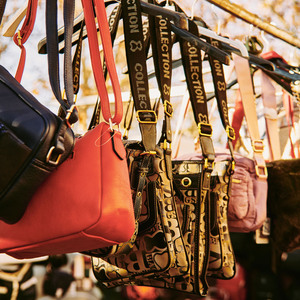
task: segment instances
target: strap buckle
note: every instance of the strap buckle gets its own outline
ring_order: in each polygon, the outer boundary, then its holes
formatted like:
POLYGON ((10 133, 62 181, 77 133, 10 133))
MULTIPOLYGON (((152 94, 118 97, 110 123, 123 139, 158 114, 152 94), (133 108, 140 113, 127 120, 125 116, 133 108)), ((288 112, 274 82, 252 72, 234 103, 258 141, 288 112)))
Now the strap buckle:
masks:
POLYGON ((53 145, 49 150, 46 157, 46 162, 52 165, 58 165, 59 162, 62 155, 63 154, 59 154, 56 158, 55 160, 51 158, 55 149, 56 149, 53 145))
POLYGON ((172 105, 169 101, 165 100, 163 106, 164 104, 164 110, 165 114, 169 116, 170 117, 174 116, 173 115, 174 110, 172 105))
POLYGON ((228 125, 227 125, 225 130, 229 139, 234 140, 235 140, 235 132, 234 128, 228 125))
POLYGON ((262 140, 253 140, 252 143, 252 147, 254 152, 257 153, 263 153, 264 149, 264 145, 262 140))
POLYGON ((255 170, 257 177, 263 179, 267 179, 268 175, 267 168, 265 165, 255 165, 255 170))
POLYGON ((150 110, 139 110, 135 113, 137 114, 136 116, 139 123, 144 124, 156 124, 157 122, 157 116, 155 112, 156 111, 150 110), (152 119, 150 120, 145 120, 147 119, 152 119), (145 114, 144 116, 142 115, 145 114))
POLYGON ((211 124, 207 123, 199 122, 198 125, 198 130, 200 135, 205 136, 211 137, 212 135, 213 130, 211 124))

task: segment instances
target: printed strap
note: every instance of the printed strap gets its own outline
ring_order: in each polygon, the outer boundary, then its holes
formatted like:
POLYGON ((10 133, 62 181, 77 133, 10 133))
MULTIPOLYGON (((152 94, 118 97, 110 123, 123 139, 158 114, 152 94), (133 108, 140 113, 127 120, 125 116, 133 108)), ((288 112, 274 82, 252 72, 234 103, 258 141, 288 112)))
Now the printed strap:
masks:
MULTIPOLYGON (((215 95, 217 102, 219 114, 224 128, 226 132, 228 139, 228 147, 230 151, 232 159, 232 163, 231 168, 234 169, 234 161, 233 146, 232 142, 235 138, 235 132, 234 128, 230 125, 228 107, 225 76, 224 73, 223 66, 221 62, 215 58, 211 56, 208 57, 210 63, 215 91, 215 95)), ((216 47, 221 48, 221 43, 216 40, 210 39, 210 43, 216 47)))
POLYGON ((13 39, 16 45, 20 47, 21 51, 21 55, 19 61, 19 62, 15 76, 16 80, 19 82, 21 81, 24 69, 26 57, 26 50, 24 46, 25 43, 28 39, 31 34, 32 31, 35 23, 37 10, 38 0, 29 0, 25 19, 22 26, 20 30, 16 33, 15 34, 13 39))
MULTIPOLYGON (((152 48, 152 54, 154 62, 155 72, 159 90, 164 109, 164 119, 162 129, 162 134, 159 142, 163 144, 166 160, 165 159, 166 165, 167 175, 170 180, 172 176, 171 146, 172 140, 171 119, 173 115, 173 107, 170 101, 171 97, 172 64, 172 39, 170 22, 160 14, 155 17, 149 15, 149 24, 152 48)), ((151 2, 156 4, 156 0, 151 2)))
MULTIPOLYGON (((210 216, 210 180, 214 165, 215 155, 212 139, 212 127, 209 121, 208 116, 207 101, 205 93, 202 75, 202 62, 201 51, 195 43, 184 41, 180 38, 180 44, 182 55, 182 62, 184 69, 195 121, 198 127, 199 135, 199 141, 204 159, 204 163, 202 171, 200 174, 197 198, 197 203, 198 210, 196 213, 197 218, 195 232, 195 258, 194 256, 195 268, 194 272, 195 280, 195 291, 203 295, 206 294, 208 289, 208 285, 206 277, 209 260, 210 216), (205 218, 204 222, 205 246, 205 253, 202 254, 203 260, 201 263, 199 260, 199 243, 201 243, 200 231, 200 224, 202 228, 203 220, 200 220, 200 209, 204 205, 205 218)), ((196 24, 190 20, 189 23, 189 31, 198 36, 198 29, 196 24)))
POLYGON ((122 0, 121 2, 122 6, 124 29, 126 54, 128 67, 131 91, 140 128, 142 138, 142 142, 146 152, 150 153, 155 151, 156 141, 156 130, 157 116, 154 110, 152 109, 150 100, 147 69, 146 62, 146 52, 144 40, 140 1, 132 0, 122 0))
POLYGON ((82 4, 84 12, 89 45, 92 67, 98 93, 100 97, 103 119, 111 124, 118 124, 121 122, 123 114, 123 107, 121 95, 121 90, 116 69, 112 48, 112 44, 105 7, 103 0, 97 0, 93 1, 87 0, 82 0, 82 4), (102 65, 99 50, 97 34, 97 31, 94 14, 94 9, 95 7, 96 17, 98 22, 101 39, 104 52, 105 61, 112 85, 113 91, 115 98, 114 102, 115 106, 114 116, 111 114, 108 95, 106 87, 105 79, 102 65))
POLYGON ((233 53, 232 54, 240 90, 243 106, 243 108, 252 144, 253 153, 253 157, 255 162, 256 175, 258 179, 263 180, 267 180, 267 171, 265 161, 263 157, 264 144, 260 137, 256 108, 255 98, 252 81, 250 69, 249 62, 248 60, 233 53))

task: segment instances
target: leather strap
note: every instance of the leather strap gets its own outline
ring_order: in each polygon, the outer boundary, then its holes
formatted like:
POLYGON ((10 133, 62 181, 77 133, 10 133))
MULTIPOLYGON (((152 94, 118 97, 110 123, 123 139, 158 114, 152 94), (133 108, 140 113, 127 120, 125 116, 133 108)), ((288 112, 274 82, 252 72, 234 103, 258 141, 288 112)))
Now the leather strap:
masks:
MULTIPOLYGON (((180 45, 182 56, 182 62, 184 69, 195 121, 198 127, 200 144, 204 161, 204 165, 202 171, 199 175, 199 184, 198 188, 197 199, 199 210, 196 215, 200 214, 201 207, 204 205, 205 216, 205 220, 199 220, 196 221, 195 254, 195 268, 194 272, 195 278, 195 287, 196 291, 200 291, 200 294, 206 294, 208 287, 206 276, 208 266, 209 258, 210 213, 210 180, 215 158, 214 148, 211 136, 212 136, 212 127, 209 123, 207 104, 207 102, 202 75, 202 60, 201 51, 195 43, 190 43, 181 39, 180 40, 180 45), (197 255, 199 251, 198 233, 201 225, 202 228, 204 222, 206 246, 205 247, 205 253, 203 253, 203 265, 198 261, 199 257, 197 255)), ((189 20, 189 31, 196 36, 199 36, 197 26, 193 21, 189 20)))
POLYGON ((279 160, 281 157, 280 142, 278 128, 277 110, 276 97, 276 90, 271 80, 265 73, 261 72, 261 88, 262 98, 264 109, 264 113, 266 125, 266 130, 268 139, 270 156, 270 160, 279 160))
POLYGON ((104 2, 100 0, 91 1, 89 0, 82 0, 82 3, 84 12, 89 45, 92 67, 97 89, 100 97, 103 118, 107 122, 115 124, 119 124, 121 122, 123 114, 123 107, 121 95, 121 91, 116 69, 112 49, 112 44, 104 2), (97 28, 96 27, 94 15, 94 9, 95 7, 96 17, 98 22, 106 64, 112 85, 115 98, 115 107, 114 116, 111 114, 108 95, 106 87, 103 69, 98 48, 97 28))
POLYGON ((16 80, 19 82, 21 81, 24 69, 26 57, 26 50, 24 46, 25 43, 31 34, 32 31, 35 23, 38 0, 29 0, 25 19, 22 26, 20 30, 15 34, 13 39, 16 45, 20 47, 21 51, 21 55, 19 61, 19 62, 15 76, 16 80))
POLYGON ((264 147, 263 142, 260 137, 256 108, 255 97, 253 89, 252 79, 250 70, 249 61, 246 59, 233 53, 232 55, 234 62, 242 100, 244 112, 250 136, 252 142, 253 156, 256 166, 256 174, 258 179, 263 180, 267 180, 267 171, 265 161, 263 157, 263 153, 264 147))
POLYGON ((156 127, 157 117, 155 111, 152 109, 150 100, 146 60, 146 52, 143 33, 143 28, 141 14, 140 0, 121 0, 123 16, 128 16, 123 19, 127 62, 132 96, 134 101, 136 111, 142 138, 142 142, 146 152, 155 151, 156 141, 156 127))

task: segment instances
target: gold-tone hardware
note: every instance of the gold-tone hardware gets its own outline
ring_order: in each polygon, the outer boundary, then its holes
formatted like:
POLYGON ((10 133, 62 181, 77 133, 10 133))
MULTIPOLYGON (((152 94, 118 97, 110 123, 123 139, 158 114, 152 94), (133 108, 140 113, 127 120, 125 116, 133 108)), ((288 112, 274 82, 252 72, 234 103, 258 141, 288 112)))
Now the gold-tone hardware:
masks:
POLYGON ((233 183, 237 183, 238 184, 242 182, 240 181, 242 180, 238 179, 233 178, 232 181, 233 183))
POLYGON ((200 135, 205 136, 211 137, 212 136, 212 132, 213 132, 211 124, 207 123, 199 122, 198 125, 198 130, 200 135), (203 125, 209 127, 211 131, 210 133, 203 133, 201 129, 201 128, 203 125))
POLYGON ((155 151, 145 151, 140 154, 141 155, 156 155, 157 152, 155 151))
POLYGON ((69 119, 74 110, 75 108, 76 110, 76 106, 74 103, 67 111, 67 113, 65 119, 67 123, 68 126, 71 127, 71 124, 69 123, 69 119))
POLYGON ((22 39, 22 38, 20 30, 17 32, 17 34, 18 44, 20 48, 22 45, 21 41, 22 39))
POLYGON ((146 124, 156 124, 157 122, 157 116, 155 112, 156 111, 150 110, 139 110, 136 112, 136 116, 139 123, 146 124), (141 120, 140 115, 141 113, 145 113, 152 114, 154 118, 154 120, 152 121, 147 121, 141 120))
POLYGON ((54 162, 54 160, 51 160, 51 157, 55 148, 53 145, 49 150, 47 155, 46 158, 46 162, 51 164, 53 165, 57 165, 59 162, 62 155, 60 153, 54 162))
POLYGON ((255 140, 253 141, 252 142, 252 147, 254 152, 258 153, 262 153, 264 150, 264 145, 262 140, 255 140))
POLYGON ((234 140, 235 138, 235 132, 234 128, 228 125, 226 127, 226 132, 229 139, 234 140), (229 134, 232 133, 232 135, 229 134))
MULTIPOLYGON (((204 161, 203 169, 207 169, 208 167, 208 158, 205 158, 204 161)), ((211 164, 212 170, 214 167, 214 162, 212 162, 211 164)))
POLYGON ((169 116, 170 117, 174 116, 173 115, 173 111, 174 113, 173 107, 171 103, 169 101, 165 100, 163 106, 164 104, 164 110, 165 114, 169 116))
POLYGON ((187 187, 191 186, 192 182, 190 178, 188 177, 184 177, 181 181, 182 186, 187 187))
POLYGON ((256 174, 259 178, 263 179, 267 179, 268 175, 267 168, 266 166, 260 166, 256 165, 255 168, 256 174))

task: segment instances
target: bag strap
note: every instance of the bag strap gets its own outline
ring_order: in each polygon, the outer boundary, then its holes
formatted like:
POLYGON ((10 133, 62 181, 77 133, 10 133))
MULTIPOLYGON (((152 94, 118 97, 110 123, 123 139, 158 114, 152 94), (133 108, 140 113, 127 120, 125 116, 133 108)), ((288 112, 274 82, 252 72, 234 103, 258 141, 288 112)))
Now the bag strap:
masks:
POLYGON ((148 78, 146 62, 146 53, 144 40, 140 1, 133 1, 121 0, 124 29, 126 54, 129 75, 131 91, 134 102, 142 138, 142 142, 146 152, 150 153, 155 151, 156 143, 156 130, 157 116, 154 110, 152 109, 150 100, 148 78))
POLYGON ((113 55, 111 38, 107 18, 105 7, 103 0, 96 0, 92 1, 88 0, 82 0, 82 3, 84 12, 89 45, 92 67, 98 93, 100 97, 102 113, 104 120, 112 125, 113 124, 118 124, 121 122, 123 114, 123 107, 121 95, 121 91, 113 55), (115 109, 114 116, 111 114, 108 95, 106 87, 103 69, 98 48, 97 27, 96 29, 94 10, 95 8, 96 17, 98 22, 104 53, 105 61, 112 85, 115 98, 115 109))
POLYGON ((276 97, 276 90, 271 80, 264 72, 260 71, 261 79, 261 86, 262 100, 264 108, 264 114, 266 125, 266 129, 268 140, 269 146, 270 160, 279 160, 281 157, 280 142, 278 128, 277 110, 276 97))
MULTIPOLYGON (((184 69, 195 121, 197 125, 199 134, 199 140, 204 160, 203 166, 198 183, 197 201, 205 206, 205 219, 200 221, 200 219, 196 225, 200 231, 200 222, 204 222, 204 228, 206 244, 205 247, 205 253, 203 253, 203 266, 199 262, 199 257, 195 258, 198 262, 194 264, 198 270, 194 269, 195 281, 195 289, 202 294, 207 293, 208 285, 206 275, 208 266, 210 249, 209 247, 210 229, 210 179, 214 166, 215 154, 212 139, 212 127, 209 122, 207 104, 202 75, 202 60, 201 51, 195 43, 184 41, 180 38, 180 46, 182 55, 182 62, 184 69)), ((197 25, 191 20, 189 20, 189 31, 196 36, 199 36, 197 25)), ((195 242, 195 257, 199 252, 199 242, 195 242)))
POLYGON ((24 46, 25 43, 28 39, 32 32, 35 23, 37 10, 38 0, 29 0, 28 3, 25 20, 24 21, 20 30, 16 33, 15 34, 13 38, 14 42, 21 50, 21 55, 19 61, 19 62, 15 76, 16 80, 19 82, 21 81, 24 69, 26 57, 26 50, 24 46))
MULTIPOLYGON (((117 4, 114 8, 109 16, 109 18, 108 22, 111 36, 112 45, 113 47, 118 27, 119 21, 121 17, 121 5, 117 4)), ((91 129, 100 123, 101 108, 101 104, 100 103, 99 98, 97 98, 92 117, 88 128, 89 130, 91 129)), ((104 78, 107 79, 107 70, 106 65, 104 59, 103 64, 104 78)))
POLYGON ((253 89, 252 79, 248 60, 233 53, 232 55, 234 63, 240 90, 243 106, 245 116, 248 127, 249 134, 251 139, 253 152, 253 156, 255 164, 256 175, 258 179, 263 180, 267 180, 267 171, 265 161, 263 157, 263 153, 264 147, 263 142, 260 138, 256 108, 255 101, 255 97, 253 89))

